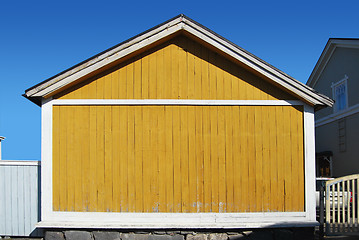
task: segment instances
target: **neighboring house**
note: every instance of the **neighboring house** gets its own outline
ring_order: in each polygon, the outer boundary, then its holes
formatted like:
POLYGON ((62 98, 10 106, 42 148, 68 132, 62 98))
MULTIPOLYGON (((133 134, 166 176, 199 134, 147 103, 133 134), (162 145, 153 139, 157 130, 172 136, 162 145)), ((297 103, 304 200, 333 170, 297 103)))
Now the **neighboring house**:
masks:
POLYGON ((315 187, 314 110, 334 104, 332 100, 316 93, 313 89, 301 83, 187 17, 180 15, 93 57, 65 71, 26 90, 24 96, 42 107, 42 214, 39 226, 44 228, 179 229, 217 229, 314 226, 316 222, 315 215, 315 187))
MULTIPOLYGON (((359 153, 359 90, 359 39, 350 39, 335 38, 329 39, 307 83, 307 85, 324 94, 334 99, 335 103, 333 108, 325 108, 315 113, 316 125, 316 151, 318 154, 318 161, 325 159, 333 161, 329 165, 332 171, 329 175, 336 177, 352 174, 359 173, 359 163, 358 159, 359 153)), ((318 168, 328 168, 323 166, 319 163, 318 168)), ((318 171, 322 173, 327 171, 318 171)))

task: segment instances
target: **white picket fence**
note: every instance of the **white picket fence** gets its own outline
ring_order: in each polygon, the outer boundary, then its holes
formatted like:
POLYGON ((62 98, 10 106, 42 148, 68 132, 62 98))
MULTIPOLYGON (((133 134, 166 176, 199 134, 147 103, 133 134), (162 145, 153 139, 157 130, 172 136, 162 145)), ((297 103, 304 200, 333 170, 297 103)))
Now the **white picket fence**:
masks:
POLYGON ((8 161, 0 160, 0 236, 36 236, 40 233, 35 229, 35 225, 40 219, 39 205, 40 187, 40 162, 36 161, 8 161))
POLYGON ((352 175, 334 179, 326 182, 325 200, 326 222, 326 235, 359 235, 359 200, 358 196, 359 184, 359 174, 354 174, 356 175, 352 175))

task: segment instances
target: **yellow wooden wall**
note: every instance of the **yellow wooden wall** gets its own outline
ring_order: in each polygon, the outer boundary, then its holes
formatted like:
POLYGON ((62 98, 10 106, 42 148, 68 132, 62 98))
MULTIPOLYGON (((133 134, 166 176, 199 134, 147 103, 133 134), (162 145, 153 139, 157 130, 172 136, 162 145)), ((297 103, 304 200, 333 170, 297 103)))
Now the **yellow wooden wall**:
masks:
MULTIPOLYGON (((280 211, 304 211, 303 114, 302 107, 282 106, 53 106, 53 209, 57 211, 126 212, 257 212, 280 211)), ((198 89, 186 90, 185 96, 193 96, 198 89)), ((231 96, 237 96, 241 94, 237 85, 231 96)), ((180 88, 171 88, 175 93, 165 96, 176 96, 180 88)), ((217 98, 224 98, 229 96, 217 93, 217 98)), ((210 91, 206 91, 206 97, 212 96, 210 91)), ((157 85, 154 89, 168 88, 157 85)), ((157 98, 166 91, 156 93, 157 98)), ((78 92, 68 94, 75 97, 78 92)))
POLYGON ((66 90, 55 96, 55 98, 64 99, 201 99, 256 100, 295 99, 295 98, 262 79, 198 43, 190 39, 183 36, 178 36, 165 43, 143 53, 111 69, 66 90))

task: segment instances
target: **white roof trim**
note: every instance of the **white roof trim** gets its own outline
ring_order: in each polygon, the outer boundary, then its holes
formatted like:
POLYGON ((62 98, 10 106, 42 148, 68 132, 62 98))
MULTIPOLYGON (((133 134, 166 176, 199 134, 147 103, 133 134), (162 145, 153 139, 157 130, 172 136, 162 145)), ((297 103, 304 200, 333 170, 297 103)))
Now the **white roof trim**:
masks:
POLYGON ((333 54, 337 47, 344 48, 359 48, 359 39, 329 39, 323 51, 312 72, 306 84, 307 85, 313 88, 314 88, 316 84, 327 64, 331 58, 333 54))
POLYGON ((161 39, 183 30, 191 34, 223 52, 256 71, 281 86, 308 102, 314 105, 326 105, 330 106, 333 104, 332 100, 322 95, 317 94, 314 90, 292 78, 260 59, 242 49, 220 36, 190 19, 181 15, 132 39, 112 49, 106 51, 97 56, 86 61, 77 66, 62 73, 25 91, 25 97, 30 98, 43 97, 89 74, 134 52, 152 44, 161 39))

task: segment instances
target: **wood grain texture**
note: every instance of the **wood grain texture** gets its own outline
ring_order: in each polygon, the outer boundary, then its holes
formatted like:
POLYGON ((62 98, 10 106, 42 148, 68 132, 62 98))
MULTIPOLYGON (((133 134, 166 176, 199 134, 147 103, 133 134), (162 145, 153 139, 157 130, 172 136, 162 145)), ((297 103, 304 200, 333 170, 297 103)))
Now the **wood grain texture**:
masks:
POLYGON ((303 119, 303 109, 299 107, 284 106, 123 106, 53 106, 53 121, 54 125, 53 138, 54 149, 53 154, 53 190, 54 210, 61 211, 127 212, 243 212, 304 211, 303 119))
POLYGON ((201 99, 254 100, 297 99, 290 95, 252 73, 196 42, 184 36, 178 36, 166 42, 117 65, 111 69, 100 73, 94 77, 85 80, 57 94, 54 98, 65 99, 201 99), (96 91, 88 90, 95 87, 96 91))

